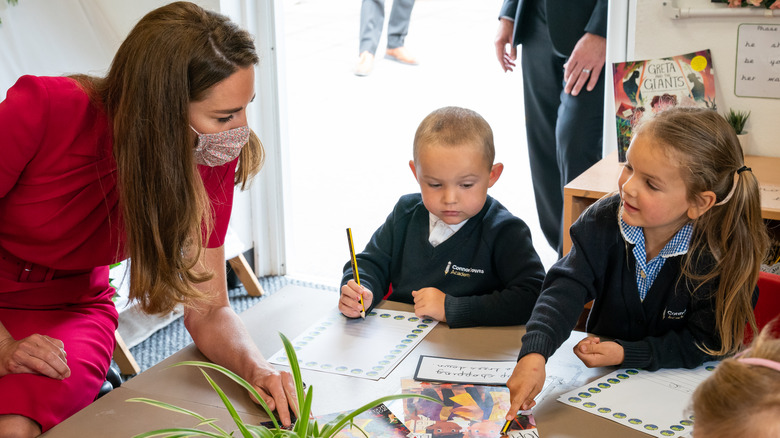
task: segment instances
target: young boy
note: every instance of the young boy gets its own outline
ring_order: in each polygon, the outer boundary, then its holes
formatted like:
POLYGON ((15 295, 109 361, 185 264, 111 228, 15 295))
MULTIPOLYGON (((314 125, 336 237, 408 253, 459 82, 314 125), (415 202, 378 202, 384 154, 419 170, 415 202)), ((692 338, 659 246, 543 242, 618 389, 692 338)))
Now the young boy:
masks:
POLYGON ((495 154, 492 130, 486 121, 474 111, 456 107, 446 107, 434 111, 421 122, 414 137, 413 160, 408 163, 421 188, 421 193, 402 196, 384 223, 374 234, 363 252, 356 255, 361 285, 354 282, 351 262, 345 265, 338 308, 347 317, 359 317, 361 309, 360 295, 367 312, 374 307, 392 285, 392 293, 387 299, 415 304, 415 314, 446 322, 451 328, 525 324, 539 295, 545 269, 533 247, 529 229, 523 221, 510 213, 498 202, 487 195, 488 188, 493 186, 503 171, 503 164, 493 164, 495 154))

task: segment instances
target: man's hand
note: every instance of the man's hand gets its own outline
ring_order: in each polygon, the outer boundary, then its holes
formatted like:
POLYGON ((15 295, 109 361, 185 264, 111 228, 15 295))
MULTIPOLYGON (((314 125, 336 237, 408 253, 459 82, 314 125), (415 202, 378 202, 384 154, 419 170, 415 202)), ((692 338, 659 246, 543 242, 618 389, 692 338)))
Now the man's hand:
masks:
POLYGON ((605 64, 606 56, 606 38, 590 33, 585 33, 576 44, 565 66, 564 75, 565 86, 564 91, 576 97, 585 86, 587 91, 592 91, 597 82, 605 64))
POLYGON ((498 60, 504 72, 513 71, 517 57, 517 50, 512 41, 514 22, 505 18, 501 18, 499 21, 499 25, 494 44, 498 60))

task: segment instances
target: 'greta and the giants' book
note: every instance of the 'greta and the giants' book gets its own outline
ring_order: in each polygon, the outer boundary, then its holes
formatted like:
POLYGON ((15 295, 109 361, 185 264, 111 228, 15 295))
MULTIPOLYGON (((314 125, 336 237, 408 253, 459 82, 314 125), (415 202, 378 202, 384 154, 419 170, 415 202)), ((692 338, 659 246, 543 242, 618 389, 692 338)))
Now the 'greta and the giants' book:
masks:
POLYGON ((695 52, 662 58, 617 63, 613 63, 613 73, 619 158, 621 162, 625 161, 625 153, 630 143, 633 128, 646 112, 657 112, 672 106, 698 106, 716 109, 715 98, 715 81, 709 49, 695 52))

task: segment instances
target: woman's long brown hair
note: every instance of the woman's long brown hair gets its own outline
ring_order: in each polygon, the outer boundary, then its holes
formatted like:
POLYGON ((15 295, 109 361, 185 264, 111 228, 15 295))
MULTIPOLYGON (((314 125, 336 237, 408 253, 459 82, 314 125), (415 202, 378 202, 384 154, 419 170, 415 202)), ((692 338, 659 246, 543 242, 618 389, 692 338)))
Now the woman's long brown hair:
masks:
MULTIPOLYGON (((177 303, 194 304, 205 297, 194 285, 212 278, 213 273, 196 273, 194 268, 201 254, 212 223, 210 203, 194 161, 189 112, 189 102, 203 100, 212 87, 239 69, 255 65, 259 61, 251 36, 224 16, 201 8, 190 2, 175 2, 154 10, 140 20, 119 48, 105 78, 74 76, 104 109, 113 123, 113 151, 117 166, 117 187, 123 211, 123 224, 127 238, 125 255, 131 258, 130 298, 137 301, 146 313, 169 312, 177 303)), ((243 187, 262 165, 263 151, 258 138, 252 133, 249 143, 242 149, 234 183, 243 187)))
POLYGON ((734 353, 741 347, 747 323, 756 332, 752 301, 753 292, 757 282, 761 263, 766 255, 768 244, 766 227, 762 219, 759 186, 756 177, 748 170, 737 173, 744 164, 743 152, 734 131, 721 115, 711 109, 693 108, 673 108, 657 114, 639 127, 636 135, 648 135, 672 152, 669 156, 678 158, 687 189, 689 200, 693 201, 704 191, 714 191, 717 204, 732 196, 721 205, 716 205, 693 222, 693 235, 689 251, 683 266, 683 276, 699 285, 714 281, 717 285, 715 293, 717 330, 720 336, 721 346, 699 346, 709 354, 718 356, 734 353), (708 253, 714 257, 714 264, 704 262, 700 257, 708 253), (710 265, 705 272, 701 272, 701 264, 710 265))

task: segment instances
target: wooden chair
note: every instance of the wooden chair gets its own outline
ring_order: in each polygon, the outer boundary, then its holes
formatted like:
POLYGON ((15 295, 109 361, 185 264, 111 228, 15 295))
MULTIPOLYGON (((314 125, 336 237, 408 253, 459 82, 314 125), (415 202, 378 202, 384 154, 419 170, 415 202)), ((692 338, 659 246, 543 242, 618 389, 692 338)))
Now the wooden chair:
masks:
MULTIPOLYGON (((769 323, 780 316, 780 275, 773 274, 765 272, 760 272, 758 281, 759 295, 758 301, 754 309, 754 314, 759 331, 769 323)), ((752 331, 748 328, 745 335, 745 344, 749 343, 753 336, 752 331)), ((776 336, 780 336, 780 318, 773 328, 773 332, 776 336)))
MULTIPOLYGON (((238 254, 226 260, 242 283, 250 296, 262 296, 264 292, 253 270, 242 253, 238 254)), ((119 367, 121 375, 133 375, 140 372, 140 367, 122 338, 118 331, 115 331, 115 337, 116 341, 113 358, 119 367)))

